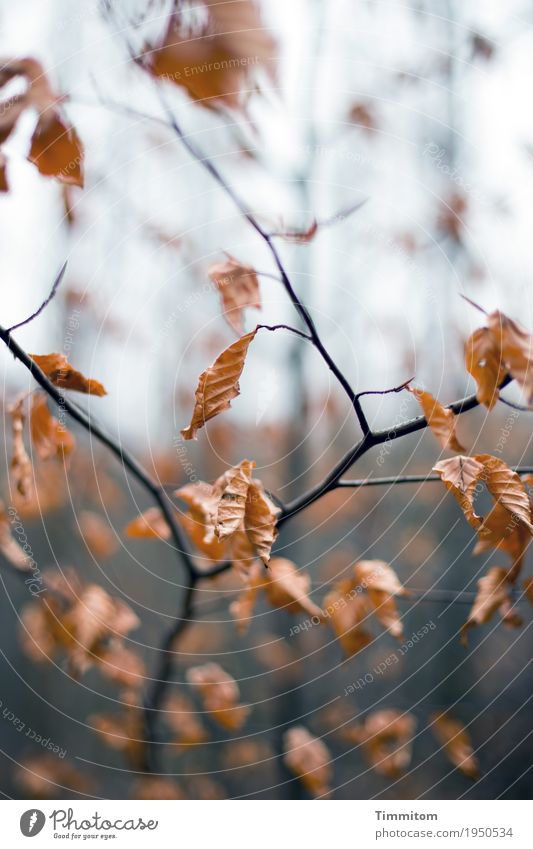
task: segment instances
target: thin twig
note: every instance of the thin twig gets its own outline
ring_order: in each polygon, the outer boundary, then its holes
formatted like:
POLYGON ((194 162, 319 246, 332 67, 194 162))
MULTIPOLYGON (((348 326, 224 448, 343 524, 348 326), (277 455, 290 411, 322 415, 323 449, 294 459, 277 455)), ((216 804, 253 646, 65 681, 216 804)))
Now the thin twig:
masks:
MULTIPOLYGON (((395 485, 433 482, 442 481, 441 475, 431 474, 429 475, 411 475, 389 476, 376 478, 354 479, 342 479, 338 481, 337 488, 357 488, 369 486, 395 485)), ((533 473, 533 466, 512 466, 511 469, 520 475, 533 473)))
POLYGON ((285 324, 269 325, 259 324, 256 329, 264 329, 270 331, 275 331, 279 329, 284 329, 289 331, 309 341, 313 341, 312 340, 310 335, 291 326, 285 324))
POLYGON ((499 399, 504 405, 521 412, 533 412, 533 407, 522 405, 504 398, 500 394, 499 399))
POLYGON ((6 329, 6 332, 9 333, 29 323, 41 314, 41 313, 51 301, 54 297, 65 273, 67 266, 67 261, 65 261, 62 266, 54 282, 49 294, 37 310, 37 311, 22 321, 6 329))
POLYGON ((398 393, 405 389, 414 379, 414 375, 413 377, 405 381, 401 384, 392 388, 384 390, 368 390, 357 393, 357 399, 368 395, 385 395, 389 394, 398 393))

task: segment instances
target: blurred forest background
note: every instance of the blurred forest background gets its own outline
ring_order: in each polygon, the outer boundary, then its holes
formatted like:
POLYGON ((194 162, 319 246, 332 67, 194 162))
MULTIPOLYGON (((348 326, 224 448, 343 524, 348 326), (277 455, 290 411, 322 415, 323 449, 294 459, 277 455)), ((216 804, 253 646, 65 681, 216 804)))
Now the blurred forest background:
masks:
MULTIPOLYGON (((262 17, 277 43, 273 66, 245 111, 203 109, 177 87, 165 86, 165 95, 184 129, 272 230, 295 232, 323 223, 309 243, 280 242, 285 264, 337 361, 359 390, 391 388, 413 376, 445 404, 475 389, 463 366, 463 341, 480 319, 461 294, 533 327, 531 205, 533 194, 533 3, 522 0, 399 2, 388 0, 263 0, 262 17), (352 215, 338 214, 366 200, 352 215)), ((275 272, 268 252, 208 174, 192 161, 168 127, 129 112, 163 115, 152 80, 128 60, 120 25, 109 21, 98 2, 59 0, 0 1, 2 57, 31 56, 41 60, 85 146, 86 186, 83 191, 43 178, 25 158, 33 119, 26 115, 6 144, 11 190, 0 197, 3 327, 23 319, 43 300, 63 260, 69 259, 65 280, 47 311, 15 337, 31 352, 67 351, 74 366, 105 383, 109 395, 78 401, 171 490, 195 479, 211 481, 246 456, 254 460, 264 485, 286 502, 322 478, 358 436, 349 403, 312 347, 290 334, 264 334, 253 343, 233 409, 205 427, 197 442, 183 443, 179 433, 189 419, 197 376, 234 337, 224 320, 206 269, 227 251, 266 274, 275 272)), ((359 558, 387 560, 407 587, 434 592, 400 601, 405 640, 430 623, 433 629, 381 674, 375 668, 399 649, 391 636, 377 629, 371 646, 347 659, 327 624, 293 633, 305 616, 258 604, 248 635, 240 637, 228 609, 240 585, 231 572, 201 586, 196 619, 176 646, 175 690, 195 699, 185 678, 187 668, 214 659, 238 681, 241 701, 253 707, 245 726, 238 732, 223 731, 200 711, 209 740, 190 749, 169 745, 163 762, 187 798, 306 798, 307 792, 281 760, 282 735, 292 725, 303 724, 326 743, 333 756, 333 798, 528 798, 532 791, 530 611, 524 602, 522 629, 510 630, 496 622, 472 632, 467 649, 457 639, 469 605, 446 602, 448 591, 472 591, 498 553, 472 557, 474 535, 441 483, 337 491, 284 526, 275 554, 290 558, 312 576, 312 599, 320 605, 330 586, 359 558), (377 774, 343 726, 380 707, 409 711, 418 719, 411 763, 398 779, 377 774), (467 727, 482 770, 476 783, 453 768, 427 727, 430 714, 448 708, 467 727), (372 681, 346 694, 368 672, 372 681)), ((11 434, 7 406, 34 383, 5 349, 1 355, 6 436, 1 491, 3 502, 16 507, 40 569, 73 571, 128 603, 142 622, 125 640, 141 656, 147 683, 157 667, 159 643, 179 607, 182 578, 170 542, 129 539, 123 527, 152 503, 109 453, 73 424, 78 447, 68 463, 36 464, 39 489, 35 503, 21 506, 9 480, 11 434), (87 531, 87 511, 106 523, 96 542, 87 531)), ((118 685, 91 669, 76 681, 62 661, 34 663, 25 650, 20 615, 30 601, 28 591, 3 561, 0 672, 0 791, 7 797, 90 795, 123 799, 135 792, 140 773, 91 729, 90 716, 121 713, 118 685), (16 725, 10 714, 67 753, 61 763, 16 725)), ((532 463, 531 417, 499 405, 489 416, 484 408, 460 417, 462 444, 518 464, 532 463)), ((441 454, 431 434, 423 431, 368 454, 349 477, 428 473, 441 454)), ((172 3, 123 0, 112 5, 136 49, 162 35, 172 3)), ((415 398, 393 395, 364 399, 372 426, 390 428, 419 413, 415 398)), ((247 314, 247 325, 297 321, 279 283, 265 275, 261 281, 263 312, 247 314)))

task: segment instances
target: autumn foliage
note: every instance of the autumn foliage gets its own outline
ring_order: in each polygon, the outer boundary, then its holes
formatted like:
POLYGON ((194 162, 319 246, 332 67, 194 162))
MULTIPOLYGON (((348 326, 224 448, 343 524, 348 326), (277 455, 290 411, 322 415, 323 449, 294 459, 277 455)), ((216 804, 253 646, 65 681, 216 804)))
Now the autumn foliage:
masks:
MULTIPOLYGON (((0 549, 8 567, 25 577, 35 568, 15 533, 6 504, 14 504, 22 517, 54 509, 54 469, 71 473, 84 451, 85 434, 71 431, 75 421, 123 462, 125 470, 145 488, 151 506, 130 506, 120 534, 104 511, 85 507, 76 513, 76 544, 105 570, 121 546, 134 542, 151 563, 167 548, 175 555, 182 587, 164 626, 171 627, 150 670, 134 637, 142 626, 142 612, 116 593, 60 564, 43 575, 47 593, 23 605, 20 634, 23 651, 36 665, 59 664, 78 682, 96 674, 114 686, 117 704, 86 718, 95 737, 137 775, 131 794, 136 798, 215 798, 221 789, 197 775, 190 787, 163 775, 158 758, 163 747, 178 757, 206 750, 218 733, 226 736, 229 762, 241 766, 280 757, 289 775, 313 798, 334 796, 337 741, 384 781, 394 781, 416 765, 416 739, 421 718, 390 703, 359 714, 355 707, 350 720, 314 725, 304 716, 296 722, 281 719, 277 753, 254 737, 263 722, 252 682, 231 668, 232 657, 219 658, 216 644, 186 647, 194 632, 198 591, 224 590, 221 622, 238 634, 240 651, 247 652, 254 617, 271 610, 335 646, 338 663, 367 662, 379 636, 398 647, 407 637, 402 607, 417 594, 402 575, 401 566, 374 547, 374 554, 345 557, 333 580, 315 582, 314 569, 281 546, 285 525, 300 513, 323 508, 326 528, 335 522, 332 505, 353 463, 391 436, 370 428, 359 397, 331 358, 306 307, 292 286, 275 248, 276 271, 306 331, 282 325, 266 328, 278 334, 295 330, 300 344, 312 346, 346 393, 361 437, 339 465, 338 456, 312 488, 287 505, 271 490, 253 458, 225 464, 216 455, 210 479, 183 480, 164 485, 93 425, 93 410, 107 394, 108 374, 86 377, 63 353, 26 353, 17 347, 9 330, 2 330, 2 340, 38 383, 27 393, 8 398, 10 495, 6 492, 0 514, 0 549), (180 681, 172 681, 172 662, 180 655, 180 681), (90 413, 79 414, 79 398, 90 403, 90 413)), ((472 444, 462 414, 479 405, 494 412, 504 388, 513 381, 525 409, 533 403, 533 339, 527 330, 499 310, 485 315, 482 323, 464 342, 465 381, 473 377, 476 393, 464 402, 444 403, 412 379, 394 390, 417 406, 417 416, 394 432, 394 439, 427 427, 440 458, 425 470, 463 522, 476 536, 474 555, 495 550, 501 560, 479 576, 454 645, 458 651, 493 619, 514 630, 523 625, 517 602, 532 598, 532 578, 524 577, 526 553, 533 533, 533 517, 528 475, 472 444), (490 500, 489 508, 479 506, 481 494, 490 500)), ((191 109, 233 109, 241 115, 266 78, 275 76, 275 40, 261 22, 256 3, 214 1, 195 32, 176 11, 171 14, 162 37, 135 55, 136 69, 156 87, 179 88, 191 109), (190 65, 206 66, 202 73, 187 75, 190 65)), ((184 443, 197 440, 207 453, 211 436, 215 445, 230 409, 238 406, 244 369, 250 369, 261 325, 255 323, 262 310, 261 272, 227 251, 205 269, 234 340, 213 357, 202 351, 203 369, 189 390, 190 412, 179 425, 184 443)), ((83 144, 67 116, 68 104, 52 87, 47 74, 37 60, 12 58, 2 61, 0 88, 17 78, 23 91, 11 100, 0 118, 0 142, 5 142, 27 112, 36 118, 27 155, 41 176, 81 190, 92 163, 85 160, 83 144)), ((442 710, 421 709, 437 745, 452 766, 474 781, 482 771, 468 727, 444 705, 442 710)), ((33 797, 53 795, 53 784, 64 782, 75 792, 91 792, 92 782, 74 765, 47 757, 28 762, 18 778, 33 797)), ((302 669, 287 640, 274 639, 265 659, 290 682, 302 669)), ((321 226, 316 220, 306 232, 278 234, 256 228, 268 249, 280 234, 304 245, 315 237, 321 226)), ((375 119, 365 104, 354 105, 350 119, 371 133, 375 119)), ((9 162, 0 158, 0 189, 7 191, 9 162)), ((104 500, 113 511, 114 494, 104 500)))

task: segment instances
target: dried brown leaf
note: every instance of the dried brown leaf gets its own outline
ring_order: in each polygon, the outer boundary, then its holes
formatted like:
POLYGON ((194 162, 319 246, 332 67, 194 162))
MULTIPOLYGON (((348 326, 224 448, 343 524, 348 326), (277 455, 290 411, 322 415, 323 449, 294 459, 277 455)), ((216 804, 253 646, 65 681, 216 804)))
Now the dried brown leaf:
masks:
POLYGON ((102 384, 95 380, 86 378, 69 364, 65 354, 52 353, 45 355, 30 355, 33 360, 49 379, 53 384, 61 388, 94 395, 101 397, 108 394, 102 384))
POLYGON ((83 187, 84 183, 83 165, 84 157, 82 144, 74 128, 63 119, 59 111, 56 109, 47 111, 40 115, 31 140, 31 145, 28 159, 35 164, 41 174, 57 178, 62 183, 83 187))
POLYGON ((243 322, 243 312, 245 308, 261 309, 261 303, 258 276, 253 268, 240 262, 228 254, 225 262, 212 265, 208 270, 209 277, 215 285, 221 296, 224 315, 230 325, 239 336, 244 332, 243 322))
POLYGON ((203 372, 200 376, 195 394, 195 403, 190 425, 180 431, 185 440, 195 439, 197 431, 208 421, 222 412, 230 408, 232 400, 240 394, 239 379, 243 370, 249 345, 255 337, 257 329, 243 336, 221 353, 210 368, 203 372))
POLYGON ((204 24, 192 30, 178 8, 170 18, 166 33, 159 43, 146 52, 146 64, 151 73, 185 89, 189 96, 207 108, 216 108, 222 105, 237 109, 242 106, 244 97, 253 87, 253 81, 258 67, 262 66, 269 70, 275 56, 275 43, 266 28, 262 25, 258 5, 252 0, 210 0, 209 4, 202 2, 201 7, 205 13, 204 24))
POLYGON ((456 434, 457 418, 453 411, 444 407, 441 403, 428 392, 408 386, 408 389, 418 400, 431 431, 438 441, 442 448, 458 452, 463 452, 464 448, 459 442, 456 434))

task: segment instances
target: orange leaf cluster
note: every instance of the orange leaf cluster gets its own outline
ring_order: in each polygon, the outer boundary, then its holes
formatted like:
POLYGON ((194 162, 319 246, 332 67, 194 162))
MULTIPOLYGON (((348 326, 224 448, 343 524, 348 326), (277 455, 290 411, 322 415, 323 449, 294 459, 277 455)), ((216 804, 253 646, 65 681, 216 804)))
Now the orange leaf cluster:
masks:
POLYGON ((244 459, 240 464, 224 472, 212 486, 204 482, 189 484, 176 491, 174 495, 186 502, 190 509, 186 515, 191 537, 200 550, 209 557, 216 553, 218 559, 224 553, 243 569, 249 568, 255 556, 259 556, 265 564, 269 563, 271 548, 277 536, 276 522, 280 511, 272 502, 266 493, 261 482, 252 478, 254 463, 244 459))
POLYGON ((439 474, 445 485, 457 500, 469 524, 477 531, 478 541, 474 553, 479 553, 491 548, 499 549, 510 555, 512 562, 512 567, 506 578, 511 583, 515 581, 521 570, 526 550, 533 532, 531 503, 523 480, 500 459, 487 454, 479 454, 472 457, 461 456, 440 462, 434 467, 434 471, 439 474), (476 495, 480 492, 484 485, 494 498, 494 505, 485 518, 476 514, 474 503, 476 495))
MULTIPOLYGON (((51 658, 61 651, 67 655, 72 674, 80 674, 95 664, 106 674, 116 663, 117 667, 124 658, 122 641, 125 636, 139 625, 138 617, 124 601, 110 596, 103 588, 95 584, 82 584, 75 574, 70 572, 65 575, 52 572, 46 575, 45 585, 49 591, 48 595, 30 604, 22 611, 23 645, 26 652, 34 661, 41 662, 51 658), (120 655, 112 653, 119 645, 120 655)), ((138 685, 143 682, 139 676, 138 685)), ((112 672, 107 677, 114 677, 112 672)))

